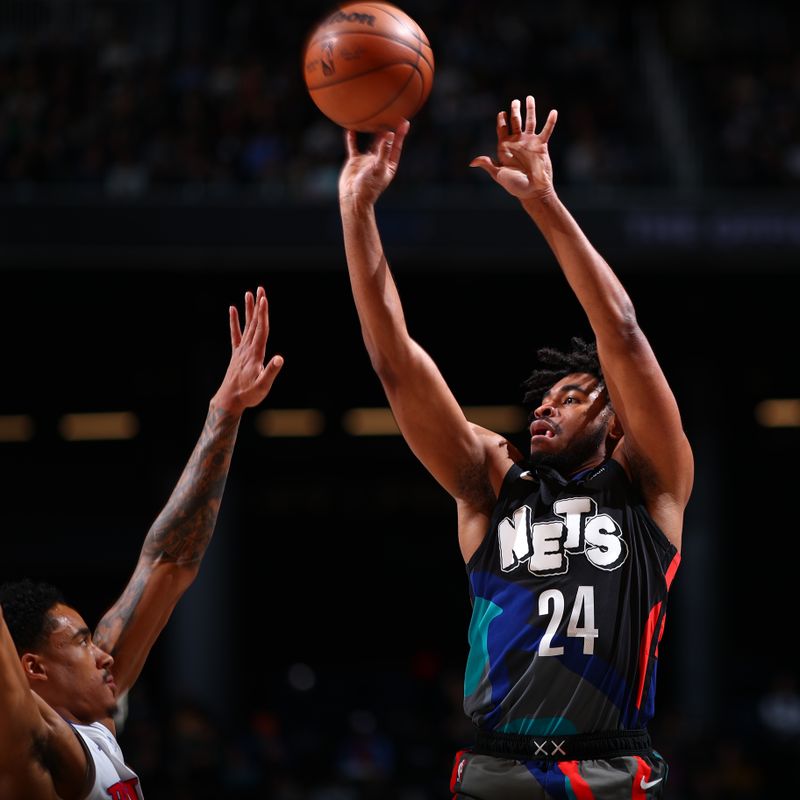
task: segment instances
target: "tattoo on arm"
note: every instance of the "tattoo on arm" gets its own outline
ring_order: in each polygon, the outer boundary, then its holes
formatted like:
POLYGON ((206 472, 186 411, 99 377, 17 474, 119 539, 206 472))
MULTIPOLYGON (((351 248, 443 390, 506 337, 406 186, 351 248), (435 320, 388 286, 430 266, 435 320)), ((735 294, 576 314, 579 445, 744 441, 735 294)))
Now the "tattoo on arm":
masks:
POLYGON ((145 539, 135 571, 122 595, 97 626, 94 637, 99 643, 113 644, 130 621, 145 589, 152 567, 159 563, 171 563, 188 567, 198 566, 204 555, 212 537, 225 487, 238 430, 240 418, 224 410, 212 409, 207 416, 202 433, 169 499, 151 527, 145 539))
POLYGON ((226 483, 240 420, 221 410, 211 410, 207 418, 202 433, 178 482, 167 503, 153 524, 144 542, 142 553, 149 561, 165 560, 185 565, 196 563, 202 559, 213 533, 226 483))

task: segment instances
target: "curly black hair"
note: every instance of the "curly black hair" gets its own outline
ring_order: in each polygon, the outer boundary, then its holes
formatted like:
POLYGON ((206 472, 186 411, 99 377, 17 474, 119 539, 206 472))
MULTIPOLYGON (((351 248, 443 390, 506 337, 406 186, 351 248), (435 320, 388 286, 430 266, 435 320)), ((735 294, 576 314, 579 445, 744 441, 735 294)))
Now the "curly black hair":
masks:
POLYGON ((34 582, 27 578, 18 581, 8 582, 0 586, 0 604, 6 624, 19 654, 38 650, 42 646, 52 629, 54 623, 49 613, 56 604, 65 602, 63 595, 59 589, 45 582, 34 582))
POLYGON ((574 336, 570 340, 571 350, 561 350, 551 347, 542 347, 537 350, 537 359, 543 366, 535 369, 522 384, 525 391, 523 403, 529 410, 539 406, 545 393, 559 380, 567 375, 577 372, 588 373, 595 376, 603 383, 603 377, 595 343, 586 341, 580 337, 574 336))

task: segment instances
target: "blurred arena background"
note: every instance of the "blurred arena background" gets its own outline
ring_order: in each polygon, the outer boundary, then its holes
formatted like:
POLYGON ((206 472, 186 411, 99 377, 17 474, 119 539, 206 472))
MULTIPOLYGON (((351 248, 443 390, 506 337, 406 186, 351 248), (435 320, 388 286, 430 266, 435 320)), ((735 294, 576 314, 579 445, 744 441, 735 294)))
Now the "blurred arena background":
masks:
MULTIPOLYGON (((261 283, 270 298, 271 348, 287 361, 268 402, 244 419, 215 538, 198 581, 186 595, 130 698, 121 742, 149 797, 299 800, 424 800, 446 797, 451 755, 471 740, 460 705, 469 606, 451 502, 380 416, 385 400, 363 349, 343 259, 335 191, 344 151, 342 132, 322 117, 305 92, 299 61, 305 35, 332 3, 300 1, 280 6, 253 0, 0 0, 0 316, 4 377, 0 405, 3 555, 0 580, 28 575, 55 581, 92 624, 115 598, 130 574, 144 534, 166 499, 196 439, 228 357, 227 307, 261 283)), ((494 116, 514 98, 534 94, 540 115, 560 109, 551 149, 557 187, 588 235, 619 272, 677 394, 699 469, 661 653, 654 740, 672 766, 669 796, 678 800, 775 798, 792 785, 785 771, 800 754, 800 700, 795 645, 793 472, 800 439, 800 391, 796 352, 800 259, 800 10, 780 3, 706 0, 667 3, 410 1, 399 3, 425 29, 437 59, 433 92, 411 128, 399 174, 378 208, 387 253, 405 299, 409 328, 432 354, 469 413, 518 437, 520 388, 538 344, 563 342, 586 323, 547 250, 523 212, 468 160, 494 149, 494 116)))

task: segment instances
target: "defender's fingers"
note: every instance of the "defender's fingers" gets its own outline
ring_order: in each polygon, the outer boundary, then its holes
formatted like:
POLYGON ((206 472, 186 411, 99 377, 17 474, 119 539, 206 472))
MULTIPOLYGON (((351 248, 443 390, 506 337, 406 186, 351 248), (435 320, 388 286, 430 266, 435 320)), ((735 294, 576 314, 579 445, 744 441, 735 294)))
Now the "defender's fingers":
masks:
POLYGON ((245 318, 244 333, 246 334, 250 326, 255 302, 252 292, 248 290, 245 295, 245 318))
POLYGON ((262 355, 262 359, 266 348, 266 344, 269 332, 268 317, 268 306, 266 298, 263 294, 259 299, 258 305, 255 311, 254 316, 255 323, 253 326, 252 343, 262 355))
POLYGON ((268 302, 265 290, 262 286, 258 286, 255 301, 257 307, 263 299, 265 311, 263 317, 259 322, 259 326, 266 325, 268 333, 268 302))
POLYGON ((229 306, 229 321, 232 351, 233 350, 238 347, 241 342, 242 337, 239 320, 238 312, 235 306, 229 306))
POLYGON ((255 383, 261 392, 268 393, 276 377, 285 363, 283 357, 279 355, 274 355, 264 367, 261 373, 255 383))

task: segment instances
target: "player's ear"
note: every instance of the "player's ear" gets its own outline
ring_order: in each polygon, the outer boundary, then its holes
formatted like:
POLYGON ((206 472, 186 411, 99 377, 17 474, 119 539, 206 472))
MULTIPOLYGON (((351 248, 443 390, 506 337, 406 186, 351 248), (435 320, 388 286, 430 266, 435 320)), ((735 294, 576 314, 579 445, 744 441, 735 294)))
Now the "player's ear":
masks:
POLYGON ((621 422, 615 412, 611 411, 607 432, 607 437, 615 443, 621 439, 624 434, 621 422))

